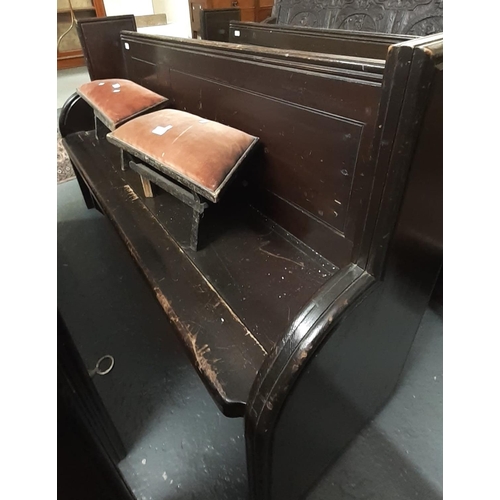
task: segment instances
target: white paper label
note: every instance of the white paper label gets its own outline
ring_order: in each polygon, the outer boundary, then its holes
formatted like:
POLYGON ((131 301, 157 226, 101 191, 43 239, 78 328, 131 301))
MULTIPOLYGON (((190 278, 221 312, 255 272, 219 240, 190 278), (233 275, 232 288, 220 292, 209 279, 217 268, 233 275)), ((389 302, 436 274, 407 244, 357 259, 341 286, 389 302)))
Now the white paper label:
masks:
POLYGON ((129 50, 129 45, 126 41, 124 44, 125 49, 128 50, 129 50))
POLYGON ((161 126, 157 126, 154 130, 153 128, 152 133, 156 134, 161 136, 162 135, 166 132, 172 128, 172 125, 168 125, 168 126, 163 127, 161 126))
POLYGON ((112 84, 112 86, 115 90, 116 89, 120 88, 120 84, 118 83, 114 83, 116 84, 112 84))
POLYGON ((241 36, 240 35, 240 31, 239 30, 235 30, 234 32, 234 36, 237 37, 241 36))

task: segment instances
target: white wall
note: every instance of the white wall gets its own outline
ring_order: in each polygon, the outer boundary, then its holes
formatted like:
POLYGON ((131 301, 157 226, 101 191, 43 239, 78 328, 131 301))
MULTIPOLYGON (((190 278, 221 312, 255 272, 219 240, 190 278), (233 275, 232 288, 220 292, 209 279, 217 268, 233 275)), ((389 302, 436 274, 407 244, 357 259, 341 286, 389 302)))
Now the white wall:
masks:
POLYGON ((131 14, 138 16, 143 15, 150 15, 155 13, 153 7, 153 0, 104 0, 105 11, 108 16, 131 14))
POLYGON ((189 5, 189 0, 104 0, 105 9, 108 16, 130 14, 137 16, 165 13, 167 17, 167 25, 143 28, 137 29, 140 32, 187 38, 191 38, 191 31, 189 5))
POLYGON ((191 26, 190 21, 189 0, 152 0, 154 12, 157 13, 165 13, 167 17, 167 23, 169 24, 175 25, 175 34, 174 36, 191 37, 191 26))

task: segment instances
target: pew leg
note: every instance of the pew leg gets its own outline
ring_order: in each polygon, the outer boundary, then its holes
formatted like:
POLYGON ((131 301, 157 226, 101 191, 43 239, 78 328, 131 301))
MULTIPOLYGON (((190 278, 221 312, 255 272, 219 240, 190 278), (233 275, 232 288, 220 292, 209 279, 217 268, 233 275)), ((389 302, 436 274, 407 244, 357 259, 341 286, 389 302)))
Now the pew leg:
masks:
POLYGON ((75 165, 71 162, 75 176, 77 181, 83 197, 87 208, 88 209, 96 208, 97 204, 89 188, 83 178, 79 172, 75 167, 75 165))
POLYGON ((145 197, 147 198, 151 198, 155 195, 153 195, 152 185, 150 181, 146 178, 142 176, 140 176, 141 181, 145 197))

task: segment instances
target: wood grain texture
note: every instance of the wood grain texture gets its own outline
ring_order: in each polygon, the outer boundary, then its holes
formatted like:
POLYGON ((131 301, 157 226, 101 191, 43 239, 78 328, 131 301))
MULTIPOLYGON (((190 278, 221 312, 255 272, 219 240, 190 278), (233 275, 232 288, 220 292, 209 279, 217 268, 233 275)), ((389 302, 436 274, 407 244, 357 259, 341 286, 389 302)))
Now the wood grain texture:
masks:
POLYGON ((136 18, 132 15, 122 15, 120 16, 111 16, 103 18, 89 19, 83 19, 78 22, 77 27, 78 35, 89 74, 91 80, 113 78, 126 78, 126 73, 124 69, 122 47, 119 40, 119 34, 121 30, 137 31, 136 18))
POLYGON ((119 230, 133 256, 150 283, 158 300, 173 323, 203 379, 224 413, 230 416, 241 416, 254 378, 264 358, 288 323, 316 288, 336 272, 336 268, 268 222, 253 210, 239 209, 236 205, 222 218, 227 205, 206 222, 210 230, 206 236, 208 242, 203 250, 196 252, 189 251, 189 233, 186 229, 186 222, 191 216, 186 206, 167 193, 160 193, 147 201, 143 195, 139 177, 132 171, 122 172, 119 150, 111 145, 95 139, 93 132, 66 135, 65 143, 75 167, 92 193, 119 230), (266 312, 263 316, 260 304, 265 305, 266 312))
POLYGON ((337 265, 342 266, 349 263, 356 231, 361 231, 367 199, 363 194, 369 187, 374 165, 370 153, 373 143, 384 65, 383 61, 265 48, 148 36, 142 34, 122 33, 122 42, 130 46, 125 55, 128 70, 136 82, 170 98, 174 107, 226 124, 258 137, 263 145, 259 153, 259 163, 248 180, 261 194, 254 198, 255 205, 290 232, 337 265))
POLYGON ((405 92, 396 92, 391 84, 384 87, 386 117, 397 108, 400 112, 394 123, 386 123, 397 130, 394 144, 411 144, 416 139, 418 154, 409 159, 406 149, 398 145, 391 155, 394 166, 380 164, 386 174, 383 193, 378 198, 378 223, 371 241, 369 272, 351 264, 331 279, 296 319, 287 334, 266 359, 253 386, 246 416, 247 452, 252 498, 261 500, 276 499, 299 499, 314 483, 325 468, 340 455, 350 441, 377 412, 393 391, 430 297, 442 264, 439 248, 441 220, 421 222, 417 213, 425 211, 427 186, 435 182, 436 192, 431 198, 431 206, 439 210, 440 156, 426 157, 429 145, 442 139, 442 38, 437 36, 401 44, 394 49, 394 59, 387 61, 396 82, 404 75, 405 92), (402 58, 409 60, 405 75, 399 74, 402 58), (381 235, 382 227, 387 228, 389 236, 381 235), (347 277, 345 289, 342 284, 347 277))
MULTIPOLYGON (((250 158, 254 173, 237 178, 224 201, 209 208, 200 222, 201 247, 198 252, 189 251, 191 209, 165 192, 147 200, 141 193, 140 179, 133 170, 121 171, 120 151, 87 131, 89 110, 73 97, 61 115, 64 141, 89 201, 112 220, 188 351, 193 364, 220 408, 228 416, 244 416, 251 500, 298 500, 386 401, 395 387, 442 264, 442 222, 433 220, 431 210, 439 212, 441 175, 443 38, 441 34, 390 45, 386 60, 125 33, 121 34, 121 43, 127 43, 126 67, 133 80, 171 99, 174 106, 260 136, 263 147, 250 158), (336 216, 325 210, 337 201, 348 207, 336 216)), ((358 42, 364 35, 345 35, 358 42)))
POLYGON ((294 50, 381 59, 386 61, 388 49, 391 45, 413 38, 409 35, 389 35, 377 33, 354 32, 347 32, 343 30, 329 30, 298 26, 274 25, 231 21, 229 42, 263 46, 282 49, 294 50))

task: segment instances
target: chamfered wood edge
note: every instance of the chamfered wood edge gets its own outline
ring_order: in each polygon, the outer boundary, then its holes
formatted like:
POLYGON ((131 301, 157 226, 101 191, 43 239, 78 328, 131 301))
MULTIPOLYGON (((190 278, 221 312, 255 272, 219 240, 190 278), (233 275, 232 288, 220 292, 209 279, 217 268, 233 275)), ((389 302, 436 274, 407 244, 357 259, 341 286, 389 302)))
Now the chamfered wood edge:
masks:
POLYGON ((411 60, 408 64, 408 82, 402 102, 394 140, 391 149, 387 151, 384 182, 378 208, 375 212, 379 215, 373 230, 366 268, 377 277, 382 277, 389 246, 395 227, 400 206, 402 202, 414 152, 419 138, 419 130, 425 115, 427 102, 433 79, 433 72, 442 70, 443 60, 443 35, 441 33, 397 44, 392 48, 396 51, 403 51, 410 47, 413 53, 411 60))
MULTIPOLYGON (((106 205, 100 197, 98 192, 93 188, 92 181, 85 174, 84 170, 80 168, 79 164, 73 156, 70 148, 66 148, 71 159, 74 167, 82 177, 86 185, 102 208, 102 213, 108 217, 119 234, 140 270, 151 285, 152 290, 158 301, 181 340, 181 343, 189 357, 194 368, 198 373, 205 386, 220 410, 227 417, 235 418, 244 416, 246 403, 245 399, 240 398, 236 399, 231 397, 225 392, 221 390, 221 385, 218 380, 214 380, 204 372, 211 369, 200 361, 200 356, 196 349, 193 341, 189 339, 188 332, 179 319, 176 313, 169 302, 150 275, 140 256, 136 251, 133 243, 129 239, 116 222, 111 213, 106 209, 106 205)), ((189 259, 189 262, 198 273, 200 272, 193 263, 189 259)), ((231 310, 226 316, 234 314, 231 310)), ((148 209, 144 206, 143 208, 149 213, 148 209)))
POLYGON ((95 125, 93 109, 75 92, 68 98, 62 107, 61 110, 58 124, 60 133, 63 138, 72 133, 83 131, 92 130, 95 125))
POLYGON ((385 67, 385 61, 376 59, 301 51, 277 49, 252 45, 239 44, 195 39, 187 39, 127 31, 121 31, 121 42, 139 42, 144 44, 161 45, 175 47, 188 52, 196 49, 196 53, 205 53, 217 56, 227 55, 234 58, 258 61, 264 56, 267 62, 279 65, 297 67, 300 63, 306 68, 310 66, 318 72, 322 71, 328 74, 336 74, 340 72, 346 72, 351 78, 355 76, 360 80, 365 80, 379 84, 385 67))
POLYGON ((354 264, 349 264, 324 285, 299 313, 283 338, 268 355, 257 375, 248 400, 245 417, 245 430, 247 449, 247 464, 252 498, 266 500, 269 494, 267 489, 271 483, 271 454, 272 438, 280 412, 294 384, 315 352, 333 335, 347 313, 353 310, 377 285, 373 277, 354 264))
POLYGON ((346 39, 350 40, 369 41, 381 43, 397 43, 418 37, 413 35, 393 34, 368 32, 358 31, 354 32, 338 29, 314 28, 314 27, 274 24, 270 27, 267 23, 262 23, 246 21, 230 21, 230 29, 244 29, 249 28, 253 30, 267 31, 271 30, 283 33, 291 33, 307 35, 314 35, 318 37, 346 39))

